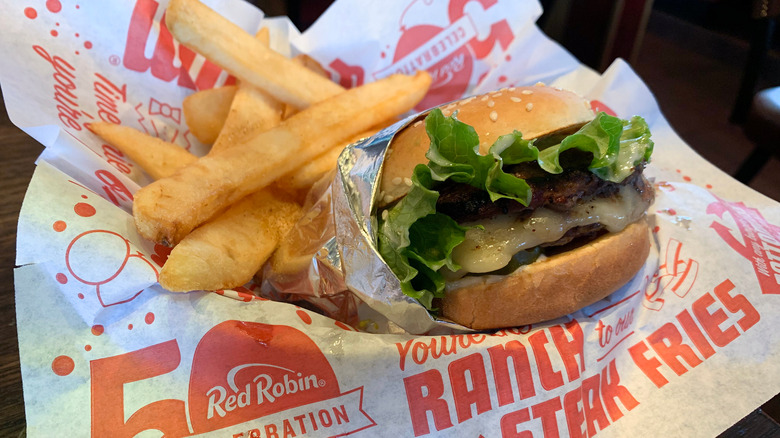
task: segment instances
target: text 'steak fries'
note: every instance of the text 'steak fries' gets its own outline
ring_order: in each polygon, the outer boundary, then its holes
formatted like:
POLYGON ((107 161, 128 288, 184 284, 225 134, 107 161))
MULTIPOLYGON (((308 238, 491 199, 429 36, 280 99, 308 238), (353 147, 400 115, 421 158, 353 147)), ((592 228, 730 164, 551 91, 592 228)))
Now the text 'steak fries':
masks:
POLYGON ((147 239, 166 245, 174 245, 195 228, 241 198, 264 187, 322 153, 330 146, 362 132, 395 115, 411 110, 423 97, 431 82, 430 74, 419 72, 415 76, 396 75, 352 89, 312 106, 282 122, 278 127, 260 134, 243 144, 220 153, 204 157, 172 176, 155 182, 137 192, 133 206, 133 213, 139 233, 147 239))

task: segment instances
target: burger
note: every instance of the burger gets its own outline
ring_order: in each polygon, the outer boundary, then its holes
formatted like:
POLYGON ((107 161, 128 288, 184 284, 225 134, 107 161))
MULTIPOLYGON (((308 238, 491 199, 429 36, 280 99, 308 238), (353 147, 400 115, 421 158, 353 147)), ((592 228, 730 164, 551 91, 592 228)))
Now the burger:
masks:
POLYGON ((635 276, 649 255, 650 241, 645 212, 654 199, 653 187, 642 174, 654 147, 647 124, 640 116, 624 120, 604 112, 594 113, 588 101, 571 92, 541 85, 507 88, 435 108, 410 123, 395 135, 387 149, 377 195, 378 252, 400 281, 402 292, 414 298, 437 316, 474 329, 491 329, 523 325, 558 318, 595 302, 618 290, 635 276))

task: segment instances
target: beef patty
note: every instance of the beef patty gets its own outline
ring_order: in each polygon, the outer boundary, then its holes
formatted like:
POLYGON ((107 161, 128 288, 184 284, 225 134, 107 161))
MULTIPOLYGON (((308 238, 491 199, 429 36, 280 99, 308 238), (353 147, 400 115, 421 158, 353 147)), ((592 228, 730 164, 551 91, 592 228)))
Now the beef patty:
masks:
MULTIPOLYGON (((636 168, 632 174, 619 183, 602 180, 585 168, 588 162, 581 157, 574 157, 582 166, 567 170, 557 175, 550 174, 542 170, 535 161, 507 167, 505 171, 526 180, 532 191, 532 198, 528 206, 507 198, 491 201, 487 192, 463 183, 447 181, 437 188, 440 194, 437 203, 437 211, 449 216, 459 223, 471 222, 504 214, 515 214, 519 217, 528 216, 536 209, 542 207, 565 213, 579 205, 593 199, 615 196, 622 186, 631 186, 641 195, 642 201, 649 205, 653 201, 654 193, 651 185, 642 175, 644 163, 636 168)), ((576 227, 570 230, 558 241, 545 244, 545 246, 555 246, 562 245, 584 238, 588 240, 604 233, 603 227, 600 223, 582 227, 576 227)))

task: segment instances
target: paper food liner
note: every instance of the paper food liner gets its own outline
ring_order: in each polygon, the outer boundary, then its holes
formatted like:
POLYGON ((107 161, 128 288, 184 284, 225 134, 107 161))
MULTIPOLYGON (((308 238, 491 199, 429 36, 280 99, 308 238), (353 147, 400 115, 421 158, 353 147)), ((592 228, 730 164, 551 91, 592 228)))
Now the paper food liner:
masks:
MULTIPOLYGON (((557 321, 491 333, 426 336, 368 333, 290 303, 259 299, 248 290, 171 294, 155 283, 167 251, 138 237, 129 212, 134 191, 149 180, 134 164, 83 128, 90 120, 116 120, 201 153, 206 150, 190 134, 181 117, 180 99, 194 90, 231 82, 230 76, 173 41, 163 23, 164 2, 139 0, 107 3, 18 2, 6 9, 0 75, 6 106, 13 122, 47 147, 39 159, 20 214, 16 265, 16 306, 28 436, 363 436, 514 436, 525 430, 537 435, 670 436, 712 436, 728 427, 780 391, 780 338, 777 333, 780 284, 780 205, 731 179, 697 155, 672 131, 646 86, 622 60, 599 76, 549 40, 532 24, 542 11, 537 1, 475 1, 337 2, 302 36, 285 20, 271 21, 279 50, 310 53, 342 83, 359 84, 399 70, 427 68, 437 80, 431 104, 506 86, 543 82, 573 90, 624 118, 637 113, 649 121, 656 147, 647 175, 654 178, 657 194, 650 212, 655 249, 636 279, 608 298, 557 321)), ((239 1, 210 1, 210 5, 251 33, 268 22, 254 7, 239 1)), ((372 326, 382 315, 366 316, 365 330, 392 332, 399 328, 372 326)))

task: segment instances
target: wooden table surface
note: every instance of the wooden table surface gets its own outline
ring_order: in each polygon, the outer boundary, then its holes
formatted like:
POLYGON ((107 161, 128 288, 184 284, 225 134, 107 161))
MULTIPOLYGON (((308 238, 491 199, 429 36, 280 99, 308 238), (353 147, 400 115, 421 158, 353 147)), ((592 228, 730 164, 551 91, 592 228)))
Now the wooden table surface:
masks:
POLYGON ((25 428, 25 419, 15 317, 13 269, 15 265, 16 231, 18 217, 24 195, 35 167, 34 162, 43 149, 41 145, 13 125, 11 125, 3 102, 0 111, 0 278, 0 355, 0 437, 19 437, 25 428))
MULTIPOLYGON (((0 291, 0 437, 25 437, 25 416, 17 339, 14 299, 13 270, 15 263, 15 246, 17 221, 23 198, 35 167, 34 162, 43 149, 41 145, 11 123, 5 110, 4 102, 0 101, 0 207, 0 291)), ((722 434, 723 438, 740 437, 773 437, 780 436, 780 426, 766 412, 777 418, 780 414, 780 395, 761 408, 757 409, 722 434)))

